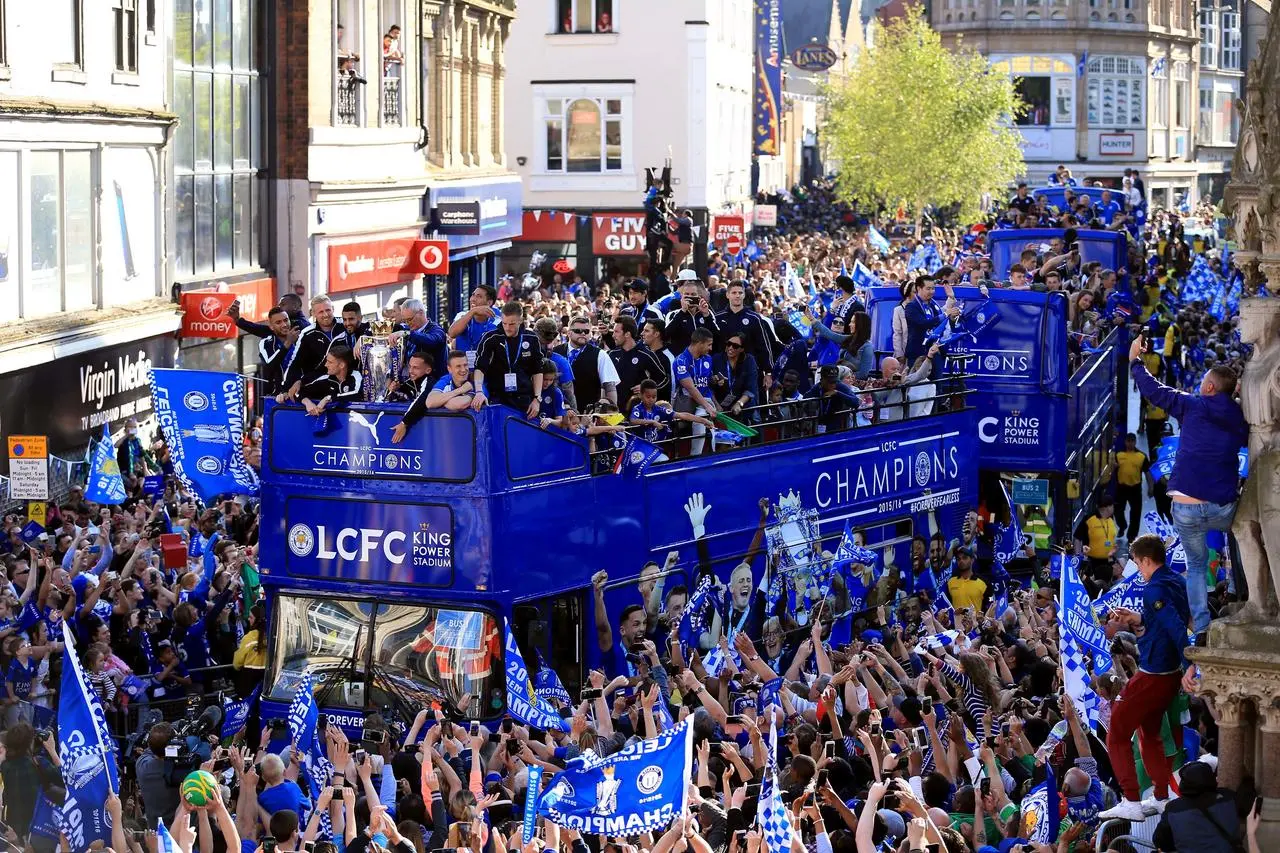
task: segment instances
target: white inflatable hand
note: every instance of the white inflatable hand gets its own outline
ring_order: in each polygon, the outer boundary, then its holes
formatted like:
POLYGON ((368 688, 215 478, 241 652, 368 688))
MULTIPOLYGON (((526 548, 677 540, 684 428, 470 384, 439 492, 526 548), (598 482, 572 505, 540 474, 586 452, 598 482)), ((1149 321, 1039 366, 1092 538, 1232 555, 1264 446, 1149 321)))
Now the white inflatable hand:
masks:
POLYGON ((692 526, 695 539, 701 538, 706 534, 705 520, 712 507, 710 504, 704 504, 703 494, 699 492, 692 495, 686 503, 684 507, 692 526))

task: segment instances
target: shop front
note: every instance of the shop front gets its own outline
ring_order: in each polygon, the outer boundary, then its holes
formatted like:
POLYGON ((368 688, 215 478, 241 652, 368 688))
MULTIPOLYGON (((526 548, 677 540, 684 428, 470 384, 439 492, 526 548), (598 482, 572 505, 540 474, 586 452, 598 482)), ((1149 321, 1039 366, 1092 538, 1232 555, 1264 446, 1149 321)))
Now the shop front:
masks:
POLYGON ((594 267, 594 281, 598 283, 611 280, 620 275, 625 280, 637 277, 647 277, 649 273, 646 250, 645 213, 632 211, 596 212, 590 216, 590 236, 594 267))
POLYGON ((419 276, 408 269, 412 264, 414 242, 422 236, 416 228, 404 228, 392 231, 316 238, 315 271, 316 292, 328 294, 338 313, 346 302, 358 302, 366 319, 376 316, 396 299, 415 295, 414 283, 419 276))
POLYGON ((65 494, 67 479, 73 472, 64 460, 82 460, 91 438, 99 436, 104 425, 119 433, 128 417, 136 417, 146 430, 151 416, 150 369, 179 366, 177 342, 171 332, 113 345, 55 357, 44 363, 0 375, 0 432, 6 435, 47 435, 49 453, 56 458, 50 468, 52 494, 65 494))
POLYGON ((525 210, 522 219, 522 233, 513 243, 512 247, 501 254, 500 262, 501 272, 521 278, 528 272, 549 281, 557 271, 577 272, 579 261, 578 243, 579 223, 586 224, 588 216, 569 211, 525 210))
MULTIPOLYGON (((515 177, 500 177, 486 180, 445 182, 428 187, 427 202, 430 212, 428 231, 431 236, 447 239, 449 244, 449 275, 429 276, 424 287, 424 297, 430 316, 440 319, 449 318, 466 307, 471 290, 478 284, 496 285, 504 270, 499 271, 499 253, 512 247, 512 241, 520 236, 522 224, 522 187, 520 179, 515 177)), ((524 271, 512 270, 518 277, 524 271)))

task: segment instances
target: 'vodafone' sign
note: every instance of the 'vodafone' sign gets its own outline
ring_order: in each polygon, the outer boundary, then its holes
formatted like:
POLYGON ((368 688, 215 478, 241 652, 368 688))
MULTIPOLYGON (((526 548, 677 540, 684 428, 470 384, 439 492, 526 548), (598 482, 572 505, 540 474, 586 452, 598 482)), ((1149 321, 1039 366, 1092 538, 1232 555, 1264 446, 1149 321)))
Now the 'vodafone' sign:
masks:
POLYGON ((416 242, 413 237, 367 241, 328 246, 329 279, 328 292, 340 293, 409 281, 417 274, 408 269, 416 242))
POLYGON ((449 243, 444 239, 416 240, 405 270, 414 274, 435 275, 443 275, 449 273, 449 243))

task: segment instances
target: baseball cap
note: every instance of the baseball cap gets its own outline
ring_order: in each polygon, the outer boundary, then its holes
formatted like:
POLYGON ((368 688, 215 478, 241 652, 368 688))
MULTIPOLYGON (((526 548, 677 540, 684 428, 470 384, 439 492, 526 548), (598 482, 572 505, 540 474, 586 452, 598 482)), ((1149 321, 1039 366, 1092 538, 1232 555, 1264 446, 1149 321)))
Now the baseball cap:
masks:
POLYGON ((885 808, 880 808, 877 813, 880 818, 884 821, 886 828, 886 835, 896 840, 903 838, 906 834, 906 825, 902 815, 895 811, 885 808))
POLYGON ((971 546, 963 545, 956 549, 957 555, 963 554, 972 557, 976 556, 974 550, 971 546))
POLYGON ((677 276, 677 281, 683 282, 686 281, 693 281, 695 282, 699 280, 695 270, 686 268, 687 269, 681 269, 677 276))
POLYGON ((646 292, 650 289, 648 284, 645 280, 638 278, 634 278, 626 285, 626 289, 646 292))

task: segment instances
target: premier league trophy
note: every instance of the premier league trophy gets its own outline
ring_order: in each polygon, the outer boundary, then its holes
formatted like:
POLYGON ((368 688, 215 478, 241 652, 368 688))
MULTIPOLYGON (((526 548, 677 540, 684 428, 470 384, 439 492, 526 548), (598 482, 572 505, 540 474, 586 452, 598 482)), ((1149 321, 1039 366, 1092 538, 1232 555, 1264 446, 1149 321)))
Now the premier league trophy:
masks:
POLYGON ((357 352, 364 380, 362 386, 364 402, 385 403, 388 396, 388 385, 391 380, 398 380, 404 361, 404 336, 393 336, 393 323, 389 320, 380 320, 370 324, 371 333, 360 338, 357 343, 357 352))

